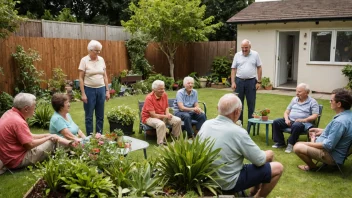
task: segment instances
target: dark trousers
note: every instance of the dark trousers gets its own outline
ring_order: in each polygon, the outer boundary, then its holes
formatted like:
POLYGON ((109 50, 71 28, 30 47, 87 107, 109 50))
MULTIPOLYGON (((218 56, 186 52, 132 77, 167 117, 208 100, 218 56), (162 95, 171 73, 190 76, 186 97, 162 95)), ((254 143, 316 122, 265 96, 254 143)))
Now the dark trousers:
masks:
POLYGON ((87 136, 91 135, 94 132, 98 132, 102 134, 103 133, 104 115, 104 110, 105 98, 106 94, 105 87, 95 88, 86 87, 86 86, 84 87, 87 98, 87 103, 83 103, 84 108, 85 112, 85 120, 86 130, 87 136), (93 131, 93 113, 95 110, 96 124, 96 131, 93 131))
POLYGON ((291 134, 289 138, 288 139, 288 143, 294 145, 297 141, 301 132, 305 131, 305 125, 300 122, 292 122, 291 120, 291 127, 290 127, 285 123, 285 119, 283 118, 278 118, 280 119, 275 119, 272 126, 273 128, 273 134, 274 142, 276 142, 280 144, 285 144, 285 141, 283 133, 284 129, 289 128, 291 128, 291 134))
POLYGON ((197 121, 196 128, 199 131, 201 127, 206 120, 206 117, 204 113, 198 114, 197 114, 193 112, 184 112, 180 111, 178 112, 174 115, 181 118, 181 119, 184 123, 184 128, 187 132, 187 136, 190 137, 194 136, 194 132, 192 126, 192 120, 196 120, 197 121))
POLYGON ((244 101, 244 97, 246 97, 247 104, 248 110, 248 119, 253 118, 252 114, 253 114, 255 109, 256 95, 256 82, 257 82, 256 78, 248 79, 241 79, 237 77, 236 78, 235 80, 236 86, 235 92, 238 93, 238 97, 239 97, 242 103, 242 110, 241 114, 239 118, 242 122, 243 124, 243 119, 244 101))

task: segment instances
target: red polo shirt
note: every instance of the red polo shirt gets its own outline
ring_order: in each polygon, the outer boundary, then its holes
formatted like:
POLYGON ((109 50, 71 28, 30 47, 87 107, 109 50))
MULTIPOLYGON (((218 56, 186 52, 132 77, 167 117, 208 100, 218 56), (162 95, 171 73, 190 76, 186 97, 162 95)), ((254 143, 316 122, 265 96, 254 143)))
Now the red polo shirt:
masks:
POLYGON ((16 168, 22 161, 27 151, 22 145, 32 142, 32 135, 29 128, 28 124, 19 110, 15 108, 12 108, 5 113, 0 119, 0 159, 4 164, 8 168, 16 168))
POLYGON ((151 111, 155 111, 156 114, 160 114, 165 115, 166 108, 168 108, 168 98, 166 93, 164 93, 158 100, 156 97, 154 93, 154 91, 151 92, 151 93, 147 95, 145 101, 142 111, 142 122, 146 124, 146 120, 151 117, 149 112, 151 111))

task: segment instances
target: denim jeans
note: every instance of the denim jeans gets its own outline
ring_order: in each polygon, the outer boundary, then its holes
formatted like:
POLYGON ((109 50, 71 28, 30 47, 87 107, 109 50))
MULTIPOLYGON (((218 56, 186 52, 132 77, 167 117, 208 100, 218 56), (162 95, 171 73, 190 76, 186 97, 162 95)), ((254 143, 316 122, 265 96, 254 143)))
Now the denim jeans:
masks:
POLYGON ((289 138, 288 139, 288 143, 292 145, 294 145, 298 140, 299 136, 302 131, 305 131, 305 126, 303 123, 299 122, 292 122, 291 120, 291 127, 290 127, 285 123, 285 119, 283 118, 277 118, 279 119, 275 119, 272 126, 273 130, 273 136, 274 142, 281 144, 285 144, 285 138, 284 140, 283 130, 287 128, 291 128, 291 134, 289 138))
POLYGON ((244 101, 244 97, 246 97, 247 104, 248 110, 248 119, 252 118, 253 117, 252 114, 254 113, 256 98, 256 85, 257 81, 256 78, 248 79, 241 79, 237 77, 236 78, 235 80, 236 86, 235 92, 238 93, 238 97, 239 97, 242 103, 242 110, 241 114, 239 118, 242 122, 243 124, 243 119, 244 101))
POLYGON ((192 120, 196 120, 197 121, 196 128, 199 131, 201 127, 206 120, 206 117, 204 113, 198 114, 197 114, 193 112, 184 112, 180 111, 176 113, 175 116, 180 117, 183 122, 184 120, 184 128, 187 132, 187 136, 190 137, 194 136, 194 132, 192 128, 192 120))
POLYGON ((85 93, 87 97, 87 103, 83 103, 85 112, 85 120, 86 130, 87 136, 91 135, 92 132, 93 134, 93 113, 95 110, 96 124, 96 130, 95 132, 103 133, 104 115, 104 108, 106 92, 105 87, 96 88, 92 88, 84 86, 84 90, 85 88, 85 93))

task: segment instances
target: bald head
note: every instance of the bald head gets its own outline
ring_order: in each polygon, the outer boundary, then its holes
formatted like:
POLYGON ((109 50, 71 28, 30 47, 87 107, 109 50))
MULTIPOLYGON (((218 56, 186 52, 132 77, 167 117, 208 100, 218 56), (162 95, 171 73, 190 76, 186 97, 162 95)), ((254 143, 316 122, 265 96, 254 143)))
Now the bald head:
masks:
POLYGON ((301 83, 296 87, 299 88, 304 89, 308 95, 310 93, 310 89, 308 85, 305 83, 301 83))
POLYGON ((234 112, 236 109, 241 108, 242 108, 242 104, 240 100, 235 94, 231 93, 227 94, 225 94, 225 95, 221 97, 218 103, 218 111, 219 115, 227 116, 228 115, 234 112))
POLYGON ((245 39, 240 43, 243 44, 249 44, 247 45, 251 46, 251 42, 247 39, 245 39))
POLYGON ((241 42, 241 49, 244 56, 248 56, 248 55, 250 52, 251 46, 251 42, 249 40, 245 39, 241 42))

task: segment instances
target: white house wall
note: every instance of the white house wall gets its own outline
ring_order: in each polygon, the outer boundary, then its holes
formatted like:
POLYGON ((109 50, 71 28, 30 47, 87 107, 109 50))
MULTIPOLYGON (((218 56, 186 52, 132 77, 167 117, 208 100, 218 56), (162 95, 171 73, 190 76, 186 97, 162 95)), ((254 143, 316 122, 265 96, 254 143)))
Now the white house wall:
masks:
POLYGON ((345 64, 313 64, 309 63, 310 43, 311 31, 322 30, 352 30, 352 22, 324 22, 320 21, 317 25, 316 22, 294 22, 286 23, 250 24, 245 24, 237 25, 237 49, 241 49, 240 44, 243 39, 247 39, 251 41, 253 50, 257 51, 260 55, 263 65, 263 76, 270 77, 271 80, 275 79, 275 70, 276 64, 275 59, 277 48, 277 37, 278 31, 300 31, 299 38, 298 71, 297 82, 298 84, 303 82, 309 84, 313 91, 330 93, 334 89, 343 87, 347 85, 348 81, 347 77, 344 76, 341 71, 345 64))

